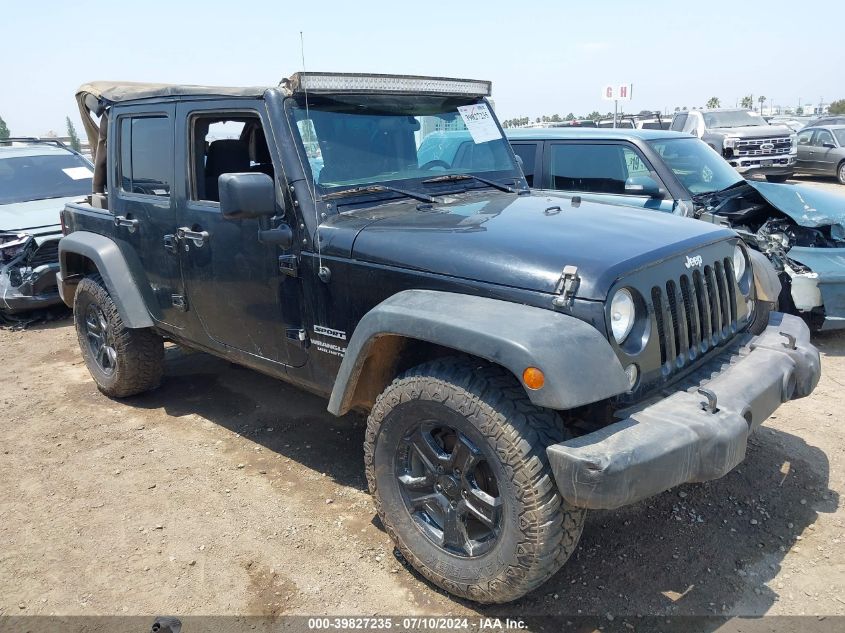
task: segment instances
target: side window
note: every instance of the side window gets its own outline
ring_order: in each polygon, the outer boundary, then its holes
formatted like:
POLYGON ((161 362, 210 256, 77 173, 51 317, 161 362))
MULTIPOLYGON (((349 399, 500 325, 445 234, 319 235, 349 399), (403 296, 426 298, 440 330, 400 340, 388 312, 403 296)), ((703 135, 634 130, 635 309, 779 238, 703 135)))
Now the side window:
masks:
MULTIPOLYGON (((626 149, 619 145, 605 144, 551 144, 550 149, 550 171, 551 185, 552 189, 621 195, 625 193, 625 182, 628 176, 629 167, 626 161, 626 149)), ((632 153, 639 162, 639 157, 632 153)))
POLYGON ((166 116, 150 116, 148 117, 128 117, 120 119, 120 169, 121 187, 125 192, 152 196, 169 197, 171 176, 170 169, 170 158, 171 124, 166 116))
POLYGON ((689 114, 684 113, 682 114, 677 114, 674 118, 671 124, 670 129, 674 131, 682 131, 686 123, 689 114))
POLYGON ((226 114, 204 114, 192 118, 190 139, 191 147, 191 199, 215 202, 219 202, 219 191, 218 180, 221 175, 228 173, 259 172, 274 177, 274 169, 262 126, 259 118, 255 115, 226 114))
POLYGON ((814 145, 818 147, 822 147, 826 143, 833 143, 833 137, 831 133, 827 130, 818 130, 814 141, 814 145))
POLYGON ((515 154, 521 158, 522 162, 522 169, 529 187, 534 187, 534 181, 535 167, 537 148, 537 143, 531 143, 529 144, 515 144, 512 146, 515 154))
POLYGON ((814 131, 812 130, 807 130, 801 132, 798 136, 798 144, 803 146, 807 146, 811 145, 811 142, 814 131))

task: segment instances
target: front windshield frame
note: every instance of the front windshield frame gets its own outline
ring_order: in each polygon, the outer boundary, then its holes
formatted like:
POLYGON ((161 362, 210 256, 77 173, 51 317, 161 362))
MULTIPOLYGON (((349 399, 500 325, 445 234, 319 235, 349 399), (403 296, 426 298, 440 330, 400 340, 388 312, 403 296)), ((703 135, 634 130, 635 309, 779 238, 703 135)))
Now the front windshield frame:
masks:
POLYGON ((68 198, 89 195, 92 187, 93 167, 81 156, 70 151, 54 152, 25 152, 0 158, 0 173, 4 166, 11 170, 10 179, 17 187, 10 191, 0 191, 0 205, 17 204, 46 199, 68 198), (37 169, 38 173, 32 175, 38 178, 55 175, 56 180, 51 180, 49 184, 44 180, 30 180, 26 183, 22 171, 37 169), (92 175, 80 177, 82 167, 92 175), (60 175, 63 171, 64 177, 60 175))
POLYGON ((647 141, 652 149, 680 183, 691 195, 696 195, 712 193, 726 189, 744 181, 743 177, 732 167, 723 158, 717 151, 699 139, 691 137, 677 137, 655 139, 647 141), (682 163, 683 159, 696 162, 698 164, 682 163), (675 149, 674 154, 667 154, 666 149, 675 149), (683 148, 683 155, 676 150, 683 148))
POLYGON ((703 113, 706 129, 728 129, 742 127, 757 127, 769 125, 767 121, 759 114, 751 110, 726 110, 728 111, 708 112, 703 113))
MULTIPOLYGON (((528 186, 510 145, 489 101, 482 97, 464 96, 357 94, 332 94, 328 95, 308 95, 307 109, 303 95, 296 95, 285 99, 285 111, 300 163, 314 195, 319 201, 330 194, 350 192, 350 196, 376 198, 402 196, 389 188, 403 189, 435 196, 491 187, 475 178, 424 182, 442 176, 465 174, 474 175, 521 190, 528 191, 528 186), (500 138, 487 142, 496 145, 490 151, 496 155, 495 170, 466 168, 427 170, 414 169, 406 173, 393 172, 391 178, 382 173, 341 182, 321 183, 314 162, 315 149, 319 149, 322 157, 323 139, 305 139, 298 122, 307 117, 313 117, 315 111, 336 109, 371 108, 382 108, 391 104, 403 111, 395 116, 414 116, 407 113, 418 111, 420 116, 433 116, 432 112, 442 108, 442 112, 456 118, 458 105, 471 105, 484 103, 492 115, 500 138), (387 188, 379 192, 371 189, 381 187, 387 188)), ((464 129, 453 131, 458 136, 466 135, 466 141, 472 141, 470 133, 464 129)), ((424 138, 415 140, 418 160, 424 138)), ((312 134, 317 134, 312 125, 312 134)), ((435 131, 429 137, 436 133, 449 134, 435 131)))

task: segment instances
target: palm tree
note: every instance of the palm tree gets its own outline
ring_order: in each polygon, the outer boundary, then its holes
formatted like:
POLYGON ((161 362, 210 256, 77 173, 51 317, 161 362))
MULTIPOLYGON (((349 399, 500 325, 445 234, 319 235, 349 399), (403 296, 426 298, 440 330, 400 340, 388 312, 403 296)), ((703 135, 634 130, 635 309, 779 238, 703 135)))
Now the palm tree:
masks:
POLYGON ((762 96, 758 97, 758 101, 760 104, 760 114, 762 114, 763 108, 763 104, 765 103, 766 99, 766 97, 761 95, 762 96))
POLYGON ((747 109, 752 109, 753 107, 753 96, 749 95, 742 97, 741 104, 742 108, 747 109))
POLYGON ((706 106, 709 109, 720 108, 720 101, 718 97, 712 97, 707 101, 706 106))

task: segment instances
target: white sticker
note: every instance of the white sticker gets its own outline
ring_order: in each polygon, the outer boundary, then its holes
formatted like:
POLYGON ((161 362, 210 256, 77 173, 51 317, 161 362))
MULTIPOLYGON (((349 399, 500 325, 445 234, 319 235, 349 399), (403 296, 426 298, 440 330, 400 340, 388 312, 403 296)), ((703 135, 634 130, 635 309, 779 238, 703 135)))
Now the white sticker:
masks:
POLYGON ((463 120, 475 143, 478 144, 502 138, 501 134, 491 113, 486 104, 480 103, 475 105, 463 106, 458 106, 458 110, 463 120))
POLYGON ((82 166, 82 167, 65 168, 61 170, 69 177, 74 180, 80 180, 94 177, 93 176, 93 172, 87 167, 82 166))

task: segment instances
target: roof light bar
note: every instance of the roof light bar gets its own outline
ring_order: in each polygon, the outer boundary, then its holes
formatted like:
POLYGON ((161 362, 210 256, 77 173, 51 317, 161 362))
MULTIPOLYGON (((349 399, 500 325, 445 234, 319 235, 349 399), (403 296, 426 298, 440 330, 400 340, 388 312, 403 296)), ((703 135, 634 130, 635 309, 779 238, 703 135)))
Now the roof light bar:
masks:
POLYGON ((490 96, 492 85, 490 81, 463 79, 402 75, 301 72, 293 75, 287 80, 287 86, 292 92, 337 93, 382 93, 456 95, 479 96, 490 96))

